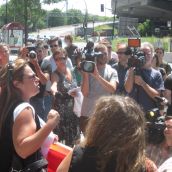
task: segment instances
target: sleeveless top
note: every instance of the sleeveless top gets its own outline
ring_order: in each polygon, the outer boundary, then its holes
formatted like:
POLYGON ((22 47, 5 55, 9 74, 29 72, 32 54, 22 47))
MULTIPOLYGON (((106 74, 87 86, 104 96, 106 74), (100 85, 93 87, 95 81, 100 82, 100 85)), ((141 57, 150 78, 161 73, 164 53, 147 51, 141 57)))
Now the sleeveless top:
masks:
MULTIPOLYGON (((0 169, 5 172, 8 172, 11 166, 12 161, 14 153, 15 154, 16 154, 23 166, 24 167, 40 159, 41 159, 42 155, 41 156, 40 150, 36 151, 36 152, 29 156, 25 159, 23 159, 17 155, 17 154, 14 147, 12 137, 12 129, 14 121, 13 116, 14 109, 22 102, 17 102, 19 103, 16 103, 11 107, 6 119, 4 123, 6 123, 5 124, 2 129, 0 139, 0 169)), ((38 116, 36 115, 35 114, 36 130, 38 130, 40 129, 40 125, 38 116)))
MULTIPOLYGON (((85 147, 85 148, 78 146, 77 145, 74 149, 72 158, 69 170, 69 172, 99 172, 98 168, 97 170, 96 157, 97 152, 96 148, 92 147, 85 147)), ((114 172, 115 167, 115 163, 114 161, 109 163, 107 168, 106 171, 107 172, 114 172)))
MULTIPOLYGON (((69 170, 68 172, 101 172, 97 169, 96 158, 97 151, 95 147, 84 147, 76 146, 73 151, 73 153, 70 165, 69 170)), ((150 159, 146 158, 145 160, 145 164, 141 167, 140 172, 157 172, 157 169, 155 165, 150 159)), ((115 170, 116 165, 115 156, 107 165, 106 169, 104 170, 107 172, 114 172, 115 170)))

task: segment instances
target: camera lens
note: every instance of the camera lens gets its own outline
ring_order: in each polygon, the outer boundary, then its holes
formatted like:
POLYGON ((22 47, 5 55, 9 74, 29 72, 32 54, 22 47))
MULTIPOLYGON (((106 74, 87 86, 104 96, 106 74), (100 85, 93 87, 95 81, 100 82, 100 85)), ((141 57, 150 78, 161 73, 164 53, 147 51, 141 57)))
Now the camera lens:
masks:
POLYGON ((35 57, 37 56, 35 51, 30 51, 29 56, 29 58, 33 59, 37 58, 35 57))
POLYGON ((82 62, 81 63, 81 69, 85 72, 93 73, 94 72, 95 64, 94 62, 90 61, 84 61, 82 62))

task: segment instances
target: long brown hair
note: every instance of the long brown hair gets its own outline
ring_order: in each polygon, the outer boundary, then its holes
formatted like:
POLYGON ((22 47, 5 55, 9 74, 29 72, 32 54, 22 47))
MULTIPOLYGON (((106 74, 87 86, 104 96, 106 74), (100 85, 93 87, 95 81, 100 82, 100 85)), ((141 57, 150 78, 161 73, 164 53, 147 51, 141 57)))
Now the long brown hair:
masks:
POLYGON ((27 64, 28 63, 24 60, 22 59, 18 59, 11 63, 10 63, 3 67, 0 71, 0 85, 1 89, 0 100, 0 133, 3 126, 9 112, 9 111, 14 104, 22 100, 22 96, 20 91, 14 86, 13 81, 21 81, 23 80, 23 76, 24 70, 27 64))
POLYGON ((98 100, 91 118, 88 124, 86 131, 86 138, 83 146, 89 146, 97 148, 98 153, 97 154, 97 165, 101 172, 106 172, 107 164, 114 159, 116 166, 114 171, 119 172, 138 172, 141 168, 144 163, 145 157, 144 158, 145 140, 145 134, 144 130, 145 126, 144 116, 143 112, 138 104, 132 99, 128 97, 118 96, 110 96, 106 97, 103 97, 98 100))

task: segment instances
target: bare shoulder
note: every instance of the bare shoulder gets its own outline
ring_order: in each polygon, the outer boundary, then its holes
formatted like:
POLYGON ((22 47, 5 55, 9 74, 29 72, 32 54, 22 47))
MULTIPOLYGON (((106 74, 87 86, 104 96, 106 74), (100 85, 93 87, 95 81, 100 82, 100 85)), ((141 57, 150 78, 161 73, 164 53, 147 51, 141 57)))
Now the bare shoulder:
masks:
POLYGON ((56 171, 57 172, 68 172, 69 170, 70 165, 73 153, 73 149, 64 159, 58 167, 56 171))

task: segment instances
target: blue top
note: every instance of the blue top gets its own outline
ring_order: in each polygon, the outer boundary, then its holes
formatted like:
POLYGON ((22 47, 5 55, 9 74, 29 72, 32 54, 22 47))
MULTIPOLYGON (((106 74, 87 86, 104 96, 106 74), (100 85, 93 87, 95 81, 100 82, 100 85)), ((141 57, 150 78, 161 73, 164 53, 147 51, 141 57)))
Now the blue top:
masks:
MULTIPOLYGON (((164 90, 164 84, 161 73, 158 71, 152 68, 150 69, 142 69, 140 70, 140 74, 143 79, 148 85, 156 90, 160 91, 164 90)), ((143 109, 146 113, 147 111, 157 107, 156 103, 155 102, 145 91, 142 87, 135 84, 134 84, 132 92, 129 95, 135 99, 143 108, 143 109)))
POLYGON ((125 67, 118 62, 118 63, 115 64, 111 67, 115 69, 116 69, 118 76, 119 84, 118 82, 116 93, 119 94, 126 94, 126 92, 124 86, 125 78, 128 68, 129 67, 125 67))

